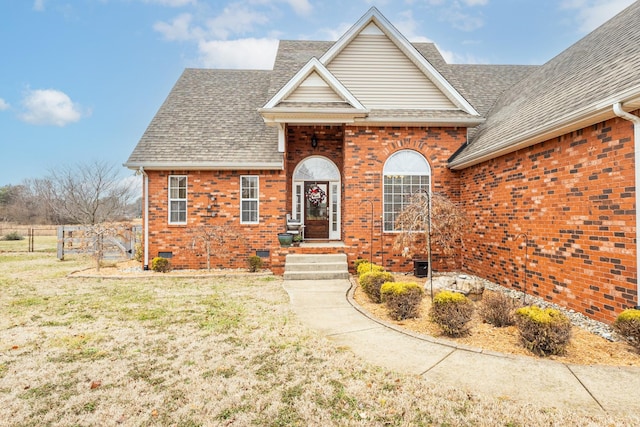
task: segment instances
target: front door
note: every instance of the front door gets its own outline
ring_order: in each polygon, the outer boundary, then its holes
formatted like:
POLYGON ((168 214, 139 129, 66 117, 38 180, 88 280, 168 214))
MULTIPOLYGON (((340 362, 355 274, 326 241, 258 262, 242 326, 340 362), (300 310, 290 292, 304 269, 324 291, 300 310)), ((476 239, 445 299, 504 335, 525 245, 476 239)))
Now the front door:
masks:
POLYGON ((304 181, 305 216, 304 221, 305 227, 304 236, 309 239, 329 239, 329 202, 330 198, 329 191, 329 182, 304 181))

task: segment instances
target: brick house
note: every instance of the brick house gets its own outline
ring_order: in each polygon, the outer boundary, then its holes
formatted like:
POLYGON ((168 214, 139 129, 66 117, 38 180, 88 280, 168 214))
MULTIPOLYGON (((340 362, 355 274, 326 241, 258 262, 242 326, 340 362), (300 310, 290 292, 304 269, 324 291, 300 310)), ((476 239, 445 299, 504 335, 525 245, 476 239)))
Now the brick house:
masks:
POLYGON ((145 267, 155 255, 171 257, 173 268, 205 268, 207 254, 193 242, 199 226, 224 226, 233 237, 209 259, 214 267, 245 268, 248 256, 259 254, 276 274, 282 273, 287 253, 345 253, 350 261, 366 257, 392 271, 410 271, 414 264, 394 249, 395 219, 409 196, 417 191, 442 192, 462 206, 473 223, 456 256, 444 258, 434 253, 434 271, 461 270, 538 295, 609 323, 622 309, 637 305, 636 194, 636 142, 640 126, 640 2, 635 3, 543 66, 518 66, 447 64, 432 43, 411 43, 374 7, 336 42, 281 41, 272 70, 186 69, 159 110, 125 165, 143 174, 145 267), (305 243, 299 247, 281 248, 276 235, 286 230, 286 217, 304 224, 305 243))

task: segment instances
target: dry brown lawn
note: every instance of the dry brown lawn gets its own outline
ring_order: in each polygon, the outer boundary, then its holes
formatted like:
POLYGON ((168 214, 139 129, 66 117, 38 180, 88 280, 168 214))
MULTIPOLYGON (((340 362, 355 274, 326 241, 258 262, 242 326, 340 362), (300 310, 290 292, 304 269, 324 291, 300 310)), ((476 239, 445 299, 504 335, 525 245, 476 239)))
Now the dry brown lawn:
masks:
POLYGON ((640 423, 636 415, 581 414, 477 395, 431 383, 420 377, 389 372, 371 365, 306 328, 293 315, 279 277, 242 275, 183 277, 177 275, 150 274, 143 278, 71 278, 67 275, 92 263, 78 258, 62 262, 47 254, 0 254, 0 424, 14 426, 358 426, 567 426, 632 426, 640 423))
MULTIPOLYGON (((476 303, 476 311, 471 322, 471 331, 469 335, 456 338, 449 338, 443 335, 439 327, 429 319, 429 313, 431 306, 431 301, 428 295, 423 299, 420 309, 420 317, 401 321, 395 321, 390 318, 384 305, 372 303, 359 286, 354 291, 354 299, 363 309, 375 317, 402 328, 454 343, 498 352, 538 358, 521 345, 517 328, 513 326, 498 328, 483 322, 478 314, 478 303, 476 303)), ((550 356, 546 358, 568 364, 591 365, 640 366, 640 354, 632 347, 622 342, 612 342, 578 327, 574 326, 572 330, 572 338, 566 350, 566 354, 561 356, 550 356)), ((425 280, 403 275, 397 280, 421 282, 425 280)))

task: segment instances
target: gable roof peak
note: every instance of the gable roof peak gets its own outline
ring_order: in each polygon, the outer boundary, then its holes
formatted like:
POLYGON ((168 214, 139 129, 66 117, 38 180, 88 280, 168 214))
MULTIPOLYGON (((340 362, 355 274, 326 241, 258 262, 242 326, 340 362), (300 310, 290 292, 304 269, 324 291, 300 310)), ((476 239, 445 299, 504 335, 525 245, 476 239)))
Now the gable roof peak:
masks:
POLYGON ((330 48, 318 59, 325 67, 334 59, 360 34, 383 34, 412 62, 420 69, 423 74, 436 85, 439 89, 452 103, 465 112, 475 116, 480 116, 475 109, 449 82, 415 47, 412 43, 411 44, 374 5, 330 48), (370 25, 374 24, 377 29, 370 25))

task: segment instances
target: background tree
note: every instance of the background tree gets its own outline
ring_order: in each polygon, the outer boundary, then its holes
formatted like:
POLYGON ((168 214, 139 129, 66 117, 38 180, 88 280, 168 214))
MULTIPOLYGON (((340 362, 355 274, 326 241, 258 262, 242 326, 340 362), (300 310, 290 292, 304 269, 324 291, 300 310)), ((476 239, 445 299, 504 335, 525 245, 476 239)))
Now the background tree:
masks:
POLYGON ((395 250, 401 249, 406 257, 412 257, 416 255, 430 255, 427 234, 430 227, 431 233, 431 245, 438 248, 438 252, 445 256, 449 256, 455 253, 468 226, 469 222, 463 210, 456 204, 444 195, 439 193, 433 193, 429 196, 421 191, 411 196, 408 204, 396 218, 396 229, 400 231, 396 238, 394 245, 395 250), (431 224, 429 228, 429 215, 431 219, 431 224))
POLYGON ((85 224, 92 225, 107 221, 114 221, 122 219, 125 215, 126 209, 133 199, 132 188, 121 180, 115 167, 104 162, 95 161, 87 164, 79 164, 73 167, 67 166, 51 171, 49 176, 38 183, 38 192, 57 223, 85 224))

